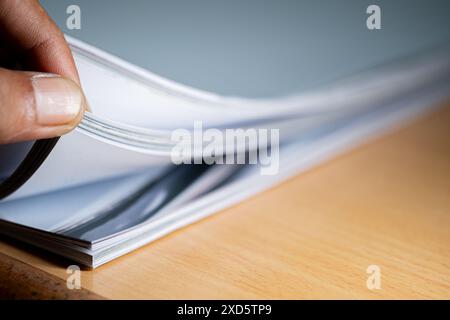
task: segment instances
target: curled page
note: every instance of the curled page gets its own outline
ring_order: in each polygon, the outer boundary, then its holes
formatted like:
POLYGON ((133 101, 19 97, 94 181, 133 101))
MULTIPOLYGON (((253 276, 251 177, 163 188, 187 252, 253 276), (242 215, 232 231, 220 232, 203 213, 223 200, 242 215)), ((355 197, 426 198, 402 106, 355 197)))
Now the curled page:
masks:
MULTIPOLYGON (((5 201, 124 175, 147 168, 159 172, 171 163, 170 155, 175 143, 170 137, 173 130, 182 128, 192 131, 196 121, 201 121, 204 128, 272 128, 279 129, 282 142, 305 135, 371 109, 401 96, 431 85, 449 73, 450 65, 447 48, 431 54, 415 55, 399 63, 372 70, 299 95, 273 99, 252 99, 221 96, 187 87, 162 78, 78 40, 68 37, 79 70, 82 83, 92 110, 86 114, 79 127, 73 132, 61 138, 50 154, 29 180, 5 201)), ((30 144, 21 144, 19 149, 18 145, 7 146, 5 152, 10 155, 0 166, 4 177, 14 168, 18 157, 23 153, 12 149, 28 150, 30 144)), ((238 145, 233 152, 241 153, 247 151, 248 145, 238 145)), ((194 158, 202 154, 202 149, 194 151, 194 158)))

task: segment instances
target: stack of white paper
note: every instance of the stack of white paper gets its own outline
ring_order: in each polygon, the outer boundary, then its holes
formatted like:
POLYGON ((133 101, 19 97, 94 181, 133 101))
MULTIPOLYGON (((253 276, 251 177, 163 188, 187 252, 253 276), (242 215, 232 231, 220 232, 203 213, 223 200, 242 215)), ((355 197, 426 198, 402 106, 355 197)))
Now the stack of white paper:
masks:
MULTIPOLYGON (((277 99, 249 99, 221 96, 192 89, 164 79, 77 40, 69 38, 86 95, 92 108, 75 131, 61 138, 44 162, 24 185, 0 203, 0 232, 67 257, 89 267, 98 266, 179 228, 220 210, 337 154, 390 128, 397 123, 418 115, 431 108, 448 95, 450 90, 450 59, 446 49, 418 56, 356 75, 303 94, 277 99), (275 174, 261 175, 263 164, 207 164, 174 165, 171 152, 176 144, 171 135, 176 128, 195 132, 195 121, 201 121, 204 129, 215 128, 221 133, 230 128, 278 129, 280 135, 279 156, 275 174)), ((32 147, 29 143, 1 147, 0 178, 7 179, 32 147)), ((268 146, 264 144, 248 145, 236 144, 233 154, 245 154, 268 146)), ((194 149, 193 158, 202 157, 203 148, 194 149)), ((222 149, 225 156, 230 150, 222 149)))

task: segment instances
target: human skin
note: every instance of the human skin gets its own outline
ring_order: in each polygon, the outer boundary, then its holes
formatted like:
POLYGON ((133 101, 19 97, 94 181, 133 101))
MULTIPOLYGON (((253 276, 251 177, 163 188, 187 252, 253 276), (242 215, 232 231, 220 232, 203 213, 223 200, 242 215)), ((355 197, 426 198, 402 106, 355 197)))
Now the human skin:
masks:
POLYGON ((0 0, 0 144, 12 143, 22 141, 56 137, 64 134, 75 128, 81 119, 87 107, 87 103, 81 89, 78 73, 70 50, 62 32, 56 25, 36 0, 0 0))

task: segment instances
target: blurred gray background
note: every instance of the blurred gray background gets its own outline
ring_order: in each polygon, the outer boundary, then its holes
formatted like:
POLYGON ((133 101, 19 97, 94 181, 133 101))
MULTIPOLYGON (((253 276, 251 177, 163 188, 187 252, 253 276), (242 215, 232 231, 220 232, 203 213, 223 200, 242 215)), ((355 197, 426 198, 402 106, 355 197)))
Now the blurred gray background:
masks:
POLYGON ((142 0, 43 0, 42 4, 65 33, 94 45, 162 76, 194 87, 228 95, 238 95, 252 97, 263 97, 290 94, 332 81, 337 78, 423 50, 439 46, 450 41, 450 1, 443 0, 425 1, 409 1, 405 0, 377 1, 352 0, 342 1, 309 0, 239 0, 179 0, 148 1, 142 0), (366 28, 366 9, 369 4, 378 4, 382 11, 382 30, 371 31, 366 28), (67 30, 66 25, 66 7, 75 3, 81 7, 82 30, 67 30))

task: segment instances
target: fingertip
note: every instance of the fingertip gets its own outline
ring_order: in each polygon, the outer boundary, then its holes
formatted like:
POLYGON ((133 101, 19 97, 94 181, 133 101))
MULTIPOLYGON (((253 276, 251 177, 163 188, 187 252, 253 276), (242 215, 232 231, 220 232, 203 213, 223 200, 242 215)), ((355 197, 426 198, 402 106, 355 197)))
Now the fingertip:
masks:
POLYGON ((56 126, 67 125, 77 123, 80 116, 84 111, 85 107, 85 97, 80 87, 73 81, 56 75, 42 74, 38 74, 31 77, 31 81, 34 93, 35 101, 35 105, 36 123, 41 126, 56 126))
POLYGON ((40 74, 0 69, 0 91, 5 93, 0 96, 0 143, 9 143, 21 141, 58 137, 71 131, 79 124, 87 107, 87 101, 79 85, 73 81, 53 74, 40 74), (1 81, 2 77, 9 81, 1 81))

